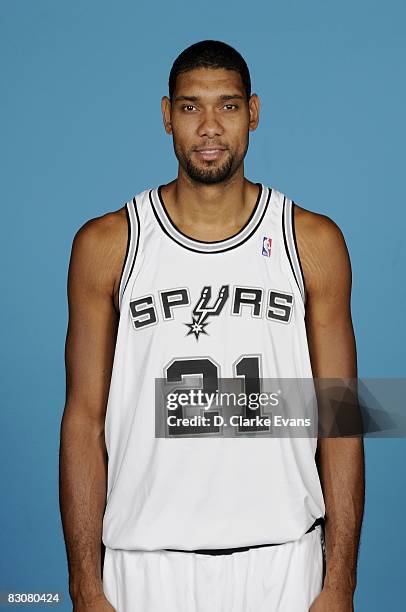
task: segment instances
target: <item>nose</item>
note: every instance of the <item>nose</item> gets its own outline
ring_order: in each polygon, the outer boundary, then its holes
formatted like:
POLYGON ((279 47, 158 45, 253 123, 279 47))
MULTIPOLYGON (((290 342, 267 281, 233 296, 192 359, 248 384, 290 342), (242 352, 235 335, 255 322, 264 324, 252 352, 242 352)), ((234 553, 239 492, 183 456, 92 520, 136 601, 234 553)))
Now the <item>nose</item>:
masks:
POLYGON ((214 110, 206 110, 203 115, 201 121, 199 125, 198 132, 199 136, 206 136, 210 138, 223 134, 223 128, 221 124, 215 114, 214 110))

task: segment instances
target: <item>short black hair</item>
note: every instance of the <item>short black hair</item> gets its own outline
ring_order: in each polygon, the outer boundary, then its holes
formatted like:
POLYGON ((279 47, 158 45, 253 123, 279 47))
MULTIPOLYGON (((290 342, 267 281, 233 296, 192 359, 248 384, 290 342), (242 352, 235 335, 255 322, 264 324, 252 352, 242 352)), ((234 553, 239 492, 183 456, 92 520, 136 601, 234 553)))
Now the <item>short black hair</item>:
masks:
POLYGON ((221 41, 213 40, 204 40, 193 44, 181 52, 174 62, 171 69, 169 77, 169 98, 172 103, 173 96, 175 89, 177 76, 181 73, 198 68, 211 68, 215 69, 222 68, 229 70, 235 70, 240 74, 248 101, 251 95, 251 80, 248 67, 244 59, 238 51, 228 44, 221 41))

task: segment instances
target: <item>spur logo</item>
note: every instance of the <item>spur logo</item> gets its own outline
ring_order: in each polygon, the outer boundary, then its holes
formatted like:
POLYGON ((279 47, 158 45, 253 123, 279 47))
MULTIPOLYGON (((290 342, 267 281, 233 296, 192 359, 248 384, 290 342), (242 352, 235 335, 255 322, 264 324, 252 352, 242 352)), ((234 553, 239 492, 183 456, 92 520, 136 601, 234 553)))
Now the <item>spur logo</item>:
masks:
POLYGON ((131 300, 129 306, 134 330, 139 331, 160 323, 160 318, 165 325, 170 322, 185 325, 188 329, 186 336, 194 336, 197 341, 201 335, 209 335, 206 327, 225 310, 228 301, 230 305, 228 315, 233 316, 258 318, 281 323, 290 323, 294 301, 293 294, 272 289, 235 285, 231 290, 229 285, 222 285, 218 291, 217 295, 213 295, 212 287, 207 285, 200 290, 200 295, 191 310, 192 303, 189 288, 185 287, 161 290, 157 292, 157 296, 151 293, 131 300), (175 312, 184 309, 190 310, 190 321, 180 321, 178 314, 175 321, 175 312), (161 311, 161 318, 158 314, 158 303, 161 311))

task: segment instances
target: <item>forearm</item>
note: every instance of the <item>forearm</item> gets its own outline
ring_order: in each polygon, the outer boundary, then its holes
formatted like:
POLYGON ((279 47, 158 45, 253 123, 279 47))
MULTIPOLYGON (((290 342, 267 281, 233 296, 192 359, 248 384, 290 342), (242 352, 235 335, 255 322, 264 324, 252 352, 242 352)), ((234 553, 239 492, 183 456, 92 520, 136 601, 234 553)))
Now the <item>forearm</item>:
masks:
POLYGON ((60 462, 60 507, 68 560, 69 580, 69 591, 73 601, 89 601, 102 592, 101 567, 101 546, 102 522, 106 498, 107 466, 104 433, 95 428, 90 421, 64 417, 61 427, 60 462))
POLYGON ((362 438, 323 438, 319 440, 319 469, 326 507, 325 539, 326 547, 326 573, 324 587, 332 590, 353 593, 356 585, 356 571, 359 541, 364 505, 365 484, 364 479, 364 454, 362 438))

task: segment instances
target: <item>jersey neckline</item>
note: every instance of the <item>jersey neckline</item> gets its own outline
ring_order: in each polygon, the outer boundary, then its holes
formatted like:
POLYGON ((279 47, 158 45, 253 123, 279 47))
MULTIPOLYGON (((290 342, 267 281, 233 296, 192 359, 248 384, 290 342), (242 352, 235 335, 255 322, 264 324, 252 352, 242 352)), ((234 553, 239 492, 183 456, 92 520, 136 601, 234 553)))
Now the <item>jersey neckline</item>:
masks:
POLYGON ((265 213, 271 195, 272 189, 265 186, 261 183, 255 183, 259 188, 257 199, 250 216, 243 227, 236 233, 228 238, 216 241, 204 241, 193 238, 185 234, 176 227, 169 215, 163 201, 161 193, 162 185, 150 190, 149 195, 150 202, 156 219, 164 233, 181 246, 192 251, 204 253, 217 253, 226 251, 234 248, 240 245, 250 238, 259 226, 265 213))

